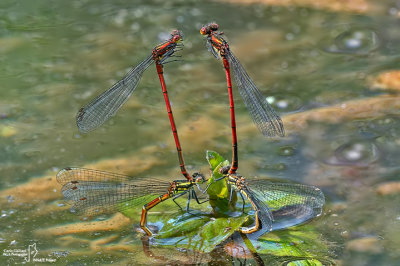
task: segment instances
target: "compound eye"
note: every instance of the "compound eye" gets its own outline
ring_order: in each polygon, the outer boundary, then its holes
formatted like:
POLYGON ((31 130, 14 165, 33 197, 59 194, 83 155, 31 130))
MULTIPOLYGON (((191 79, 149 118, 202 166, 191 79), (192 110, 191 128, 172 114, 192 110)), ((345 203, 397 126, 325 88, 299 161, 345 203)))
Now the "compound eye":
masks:
POLYGON ((175 35, 173 38, 174 43, 175 42, 178 42, 180 40, 180 36, 179 35, 175 35))
POLYGON ((207 28, 206 27, 202 27, 200 30, 200 34, 203 35, 209 34, 208 33, 207 28))

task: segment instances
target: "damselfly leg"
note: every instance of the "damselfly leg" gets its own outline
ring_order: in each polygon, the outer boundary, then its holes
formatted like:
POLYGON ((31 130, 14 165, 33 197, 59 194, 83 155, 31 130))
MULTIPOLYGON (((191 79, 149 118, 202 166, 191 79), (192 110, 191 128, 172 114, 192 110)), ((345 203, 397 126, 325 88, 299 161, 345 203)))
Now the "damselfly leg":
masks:
POLYGON ((282 120, 275 112, 263 96, 242 66, 239 61, 234 55, 230 49, 226 40, 222 38, 223 33, 217 31, 219 27, 217 23, 211 23, 201 28, 200 33, 207 36, 207 48, 217 59, 221 56, 225 72, 229 96, 230 113, 231 117, 232 141, 232 163, 228 174, 234 174, 238 168, 238 149, 236 129, 236 124, 231 77, 231 69, 233 69, 234 78, 237 86, 246 106, 248 109, 254 122, 260 131, 265 136, 284 136, 284 130, 282 120))
MULTIPOLYGON (((90 216, 94 216, 105 213, 127 212, 137 209, 137 207, 142 206, 142 213, 140 221, 140 225, 147 235, 152 235, 151 231, 147 226, 147 215, 148 211, 160 203, 170 198, 181 196, 187 193, 193 197, 195 182, 204 182, 197 177, 194 181, 178 180, 172 182, 156 179, 134 178, 119 174, 82 168, 73 168, 69 167, 62 170, 57 174, 57 180, 62 186, 62 192, 65 199, 71 203, 71 211, 79 215, 90 216), (154 200, 148 200, 152 196, 154 200)), ((195 196, 196 201, 199 202, 197 196, 195 196)), ((189 202, 186 207, 189 208, 189 202)))

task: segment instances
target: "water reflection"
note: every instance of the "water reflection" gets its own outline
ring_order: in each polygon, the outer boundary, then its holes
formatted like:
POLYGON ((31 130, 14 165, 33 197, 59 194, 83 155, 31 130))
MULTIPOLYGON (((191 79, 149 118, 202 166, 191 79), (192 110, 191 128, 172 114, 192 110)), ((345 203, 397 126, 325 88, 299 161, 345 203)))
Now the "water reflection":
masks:
POLYGON ((267 101, 275 108, 281 112, 292 112, 300 110, 303 106, 302 100, 297 96, 288 94, 283 95, 279 95, 275 94, 274 96, 267 97, 267 101))
MULTIPOLYGON (((183 264, 191 264, 212 263, 212 265, 232 263, 232 265, 334 265, 334 263, 327 258, 326 247, 316 244, 315 239, 312 240, 304 235, 298 235, 295 230, 291 232, 278 232, 273 236, 256 241, 248 238, 246 234, 241 234, 237 232, 212 251, 208 253, 204 253, 182 248, 177 249, 171 248, 161 248, 154 244, 152 240, 146 236, 141 238, 144 254, 159 263, 180 265, 183 264)), ((313 236, 313 232, 309 231, 308 234, 313 236)))

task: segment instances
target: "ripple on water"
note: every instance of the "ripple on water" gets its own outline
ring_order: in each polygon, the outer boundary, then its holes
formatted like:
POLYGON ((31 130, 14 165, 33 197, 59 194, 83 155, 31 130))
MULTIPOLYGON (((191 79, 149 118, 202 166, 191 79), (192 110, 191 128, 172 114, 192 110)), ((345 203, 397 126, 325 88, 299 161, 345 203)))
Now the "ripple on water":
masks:
POLYGON ((341 145, 334 151, 333 155, 329 157, 324 159, 325 163, 333 165, 348 165, 363 166, 367 166, 373 163, 379 159, 380 155, 379 149, 375 143, 371 141, 352 141, 341 145))
POLYGON ((324 45, 323 50, 330 53, 347 54, 365 55, 379 48, 380 44, 379 36, 374 30, 367 28, 353 28, 343 32, 338 35, 332 40, 330 40, 324 45))
POLYGON ((279 155, 284 156, 290 156, 294 155, 295 151, 294 147, 290 146, 284 146, 279 148, 279 155))

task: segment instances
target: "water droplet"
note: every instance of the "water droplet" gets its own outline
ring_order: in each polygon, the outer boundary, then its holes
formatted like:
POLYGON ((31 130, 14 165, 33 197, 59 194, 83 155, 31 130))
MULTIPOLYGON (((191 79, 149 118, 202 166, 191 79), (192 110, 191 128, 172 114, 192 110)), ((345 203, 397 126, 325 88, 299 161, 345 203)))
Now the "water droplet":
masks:
POLYGON ((275 97, 271 96, 267 97, 266 96, 266 100, 269 104, 273 104, 275 101, 275 97))
POLYGON ((283 100, 279 101, 277 103, 278 108, 282 109, 286 109, 288 106, 289 105, 287 101, 283 100))
POLYGON ((345 230, 346 231, 342 231, 340 234, 344 237, 348 237, 349 236, 349 232, 345 230))

